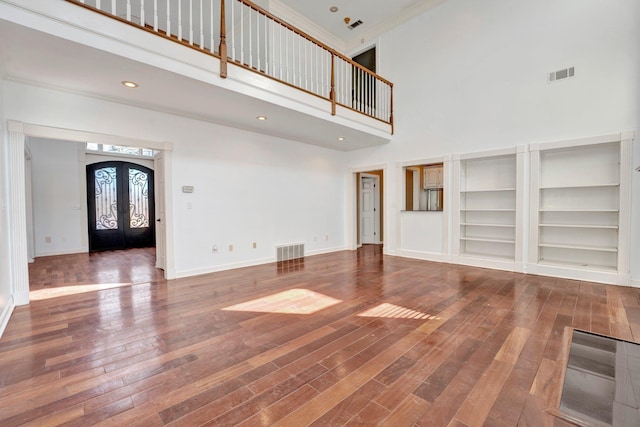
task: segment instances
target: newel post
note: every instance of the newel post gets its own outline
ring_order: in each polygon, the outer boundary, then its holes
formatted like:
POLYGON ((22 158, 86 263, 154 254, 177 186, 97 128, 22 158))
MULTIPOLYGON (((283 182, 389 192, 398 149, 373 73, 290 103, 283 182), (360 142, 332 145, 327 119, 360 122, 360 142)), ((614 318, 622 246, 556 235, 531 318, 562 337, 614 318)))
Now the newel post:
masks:
POLYGON ((220 62, 220 78, 227 78, 227 56, 226 33, 226 28, 225 5, 225 0, 221 0, 221 10, 220 33, 220 42, 219 46, 220 62))
POLYGON ((336 115, 336 105, 335 82, 335 55, 332 51, 331 56, 331 71, 330 94, 329 94, 331 102, 331 113, 332 115, 336 115))

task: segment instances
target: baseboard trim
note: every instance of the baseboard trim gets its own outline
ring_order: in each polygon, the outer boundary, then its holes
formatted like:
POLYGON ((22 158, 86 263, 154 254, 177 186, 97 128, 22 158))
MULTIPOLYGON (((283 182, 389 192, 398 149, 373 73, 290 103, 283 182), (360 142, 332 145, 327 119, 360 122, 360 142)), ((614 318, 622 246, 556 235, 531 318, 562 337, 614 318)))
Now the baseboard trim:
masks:
POLYGON ((415 259, 437 262, 448 262, 446 254, 429 252, 410 250, 402 249, 397 249, 396 254, 397 256, 415 259))
POLYGON ((0 315, 0 338, 3 334, 9 321, 14 309, 15 309, 15 304, 13 296, 11 296, 6 307, 0 315))
MULTIPOLYGON (((204 268, 188 270, 175 271, 173 278, 183 278, 207 274, 229 270, 273 263, 277 263, 276 256, 263 258, 249 260, 233 263, 223 264, 204 268)), ((333 248, 329 248, 317 250, 309 251, 306 252, 305 257, 330 253, 347 250, 345 247, 335 247, 333 248)))
POLYGON ((83 248, 80 248, 76 249, 65 250, 45 252, 36 254, 34 258, 62 255, 68 255, 86 253, 89 251, 85 250, 81 249, 83 248))

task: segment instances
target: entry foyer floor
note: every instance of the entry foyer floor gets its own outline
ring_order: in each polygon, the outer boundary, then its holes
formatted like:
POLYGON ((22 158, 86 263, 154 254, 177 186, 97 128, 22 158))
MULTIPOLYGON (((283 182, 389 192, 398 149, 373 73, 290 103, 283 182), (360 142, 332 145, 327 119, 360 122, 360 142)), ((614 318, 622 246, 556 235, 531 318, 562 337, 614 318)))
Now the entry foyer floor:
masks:
MULTIPOLYGON (((569 424, 544 412, 558 401, 568 326, 638 342, 640 335, 640 290, 385 256, 373 245, 358 250, 315 256, 290 264, 269 264, 167 282, 156 277, 144 283, 41 299, 16 309, 0 342, 0 426, 32 425, 109 426, 281 425, 496 426, 565 426, 569 424)), ((106 256, 94 264, 95 272, 113 267, 106 256)), ((65 275, 74 276, 74 265, 59 258, 65 275)))

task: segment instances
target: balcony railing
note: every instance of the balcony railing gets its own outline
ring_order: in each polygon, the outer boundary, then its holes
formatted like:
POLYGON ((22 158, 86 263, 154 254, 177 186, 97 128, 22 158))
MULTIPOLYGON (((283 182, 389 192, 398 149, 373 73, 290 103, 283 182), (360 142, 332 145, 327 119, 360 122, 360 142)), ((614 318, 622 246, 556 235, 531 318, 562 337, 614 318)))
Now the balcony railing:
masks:
POLYGON ((324 99, 330 102, 331 114, 335 115, 337 105, 359 112, 393 126, 393 84, 300 30, 276 17, 248 0, 65 0, 89 9, 214 56, 220 59, 220 77, 226 77, 229 62, 324 99))

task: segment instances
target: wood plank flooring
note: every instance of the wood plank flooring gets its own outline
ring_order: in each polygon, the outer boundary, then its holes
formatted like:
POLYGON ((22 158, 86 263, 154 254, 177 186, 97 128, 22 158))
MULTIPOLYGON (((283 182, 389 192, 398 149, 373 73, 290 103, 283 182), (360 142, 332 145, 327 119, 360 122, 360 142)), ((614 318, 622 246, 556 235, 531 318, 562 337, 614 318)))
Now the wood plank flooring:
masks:
MULTIPOLYGON (((170 281, 161 280, 151 266, 143 283, 41 299, 16 309, 0 342, 0 426, 165 426, 358 426, 569 426, 545 412, 558 398, 565 329, 569 326, 634 341, 640 340, 640 290, 385 256, 373 245, 362 249, 315 256, 285 264, 271 264, 170 281)), ((51 257, 44 266, 31 268, 34 290, 100 283, 99 277, 122 278, 124 283, 136 283, 135 262, 114 262, 106 252, 88 264, 71 256, 51 257)), ((138 272, 146 269, 141 261, 138 272)))

